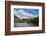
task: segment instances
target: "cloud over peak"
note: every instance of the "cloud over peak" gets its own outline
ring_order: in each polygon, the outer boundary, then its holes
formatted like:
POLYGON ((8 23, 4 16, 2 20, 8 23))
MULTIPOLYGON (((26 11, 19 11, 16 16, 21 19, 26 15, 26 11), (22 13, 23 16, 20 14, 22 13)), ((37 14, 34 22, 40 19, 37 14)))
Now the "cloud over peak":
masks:
POLYGON ((20 10, 16 11, 16 9, 14 12, 15 16, 19 18, 20 19, 26 19, 34 17, 34 15, 30 13, 30 14, 24 11, 25 10, 20 10))

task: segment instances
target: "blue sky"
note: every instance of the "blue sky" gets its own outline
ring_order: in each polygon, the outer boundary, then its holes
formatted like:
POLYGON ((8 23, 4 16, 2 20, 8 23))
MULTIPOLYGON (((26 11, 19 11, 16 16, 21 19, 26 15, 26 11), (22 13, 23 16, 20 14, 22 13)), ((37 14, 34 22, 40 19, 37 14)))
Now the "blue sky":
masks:
POLYGON ((33 14, 35 16, 39 16, 39 9, 33 9, 25 8, 27 9, 23 8, 14 8, 14 10, 19 11, 17 10, 22 10, 29 14, 33 14))

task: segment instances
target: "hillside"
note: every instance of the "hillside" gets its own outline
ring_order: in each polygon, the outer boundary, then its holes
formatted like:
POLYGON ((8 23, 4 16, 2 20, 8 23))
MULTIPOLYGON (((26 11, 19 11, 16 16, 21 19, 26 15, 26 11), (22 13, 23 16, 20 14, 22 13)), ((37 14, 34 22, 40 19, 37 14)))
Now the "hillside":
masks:
POLYGON ((18 17, 14 16, 14 20, 15 18, 14 22, 19 23, 39 23, 39 17, 36 17, 28 19, 19 19, 18 17))

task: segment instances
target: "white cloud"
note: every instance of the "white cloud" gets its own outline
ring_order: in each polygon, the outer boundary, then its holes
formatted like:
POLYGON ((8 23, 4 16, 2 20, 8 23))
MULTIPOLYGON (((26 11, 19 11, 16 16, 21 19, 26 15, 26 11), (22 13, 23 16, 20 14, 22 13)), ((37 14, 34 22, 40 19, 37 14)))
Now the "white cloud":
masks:
POLYGON ((14 14, 15 12, 15 16, 16 16, 20 19, 26 19, 34 17, 34 15, 33 14, 29 14, 27 13, 23 10, 19 10, 17 11, 15 10, 14 14))

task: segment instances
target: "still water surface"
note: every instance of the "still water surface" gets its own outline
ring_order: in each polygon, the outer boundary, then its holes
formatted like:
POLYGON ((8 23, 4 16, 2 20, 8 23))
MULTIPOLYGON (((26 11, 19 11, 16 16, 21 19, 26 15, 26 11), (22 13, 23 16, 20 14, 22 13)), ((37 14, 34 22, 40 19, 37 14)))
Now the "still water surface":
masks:
POLYGON ((38 26, 38 24, 34 23, 36 24, 30 23, 31 24, 25 23, 16 23, 15 22, 14 27, 31 27, 38 26))

